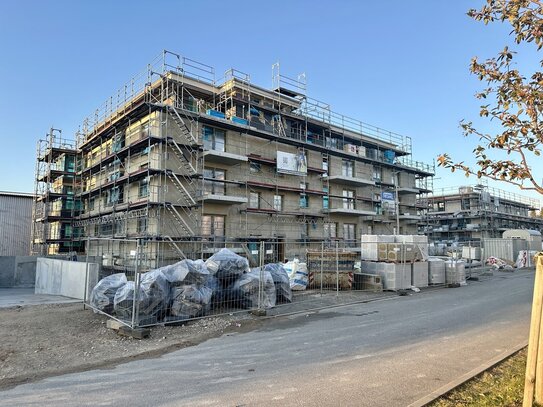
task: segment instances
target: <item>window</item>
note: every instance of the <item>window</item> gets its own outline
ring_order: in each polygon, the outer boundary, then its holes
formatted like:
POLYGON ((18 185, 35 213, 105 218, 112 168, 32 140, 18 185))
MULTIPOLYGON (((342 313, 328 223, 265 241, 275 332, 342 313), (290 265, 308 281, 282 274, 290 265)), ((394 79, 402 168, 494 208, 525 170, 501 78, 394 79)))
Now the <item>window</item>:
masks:
POLYGON ((348 177, 354 177, 354 161, 350 160, 342 160, 342 175, 348 177))
POLYGON ((205 168, 203 173, 204 177, 204 188, 205 194, 218 195, 225 195, 225 183, 223 182, 225 179, 225 170, 219 169, 209 168, 205 168))
POLYGON ((203 144, 204 150, 210 150, 225 151, 225 131, 207 126, 202 126, 202 132, 203 144))
POLYGON ((354 195, 355 197, 355 191, 351 190, 343 190, 343 209, 355 209, 355 200, 354 195))
POLYGON ((64 227, 64 236, 62 237, 68 238, 72 237, 72 226, 68 224, 65 224, 64 227))
POLYGON ((125 232, 125 221, 123 220, 117 220, 114 225, 114 233, 117 235, 123 235, 125 232))
POLYGON ((329 198, 328 194, 329 190, 327 187, 323 187, 323 191, 325 194, 322 199, 323 209, 329 209, 329 198))
POLYGON ((122 133, 115 135, 112 141, 112 145, 111 149, 113 153, 120 151, 124 146, 125 141, 124 134, 122 133))
POLYGON ((202 218, 202 223, 201 232, 203 236, 214 237, 221 237, 225 235, 225 217, 218 215, 203 215, 202 218))
POLYGON ((95 198, 90 198, 89 203, 89 209, 87 210, 91 211, 94 210, 95 206, 95 198))
POLYGON ((344 241, 348 242, 352 242, 356 240, 356 226, 355 224, 351 224, 345 223, 343 226, 343 237, 344 241))
POLYGON ((443 202, 439 202, 438 201, 437 206, 438 211, 444 211, 445 209, 445 203, 443 202))
POLYGON ((256 192, 250 192, 249 201, 249 207, 252 208, 260 208, 260 193, 256 192))
POLYGON ((118 186, 110 189, 111 190, 106 191, 106 206, 111 206, 117 203, 123 202, 122 201, 120 192, 120 188, 118 186))
POLYGON ((337 238, 337 223, 324 223, 323 227, 324 233, 324 237, 327 239, 333 239, 337 238))
POLYGON ((282 211, 283 207, 283 196, 279 195, 274 195, 273 205, 273 209, 277 211, 282 211))
POLYGON ((113 231, 113 224, 111 223, 107 223, 105 224, 101 224, 100 227, 100 235, 105 236, 107 236, 112 235, 113 231))
POLYGON ((462 199, 461 202, 461 209, 464 210, 469 210, 470 208, 470 199, 468 198, 466 199, 462 199))
POLYGON ((250 172, 253 173, 259 173, 261 170, 261 164, 253 162, 250 162, 250 172))
POLYGON ((380 182, 382 178, 382 172, 381 168, 374 167, 373 170, 373 180, 377 182, 380 182))
POLYGON ((329 166, 328 156, 323 156, 322 161, 322 168, 325 172, 324 176, 328 176, 329 166))
POLYGON ((299 200, 299 204, 300 208, 308 208, 309 206, 309 198, 307 194, 301 192, 299 200))
POLYGON ((142 198, 144 197, 148 197, 149 195, 149 179, 150 178, 146 177, 145 178, 139 181, 138 193, 138 197, 142 198))
POLYGON ((137 233, 140 234, 145 234, 147 233, 148 225, 148 218, 146 217, 141 217, 137 219, 137 233))

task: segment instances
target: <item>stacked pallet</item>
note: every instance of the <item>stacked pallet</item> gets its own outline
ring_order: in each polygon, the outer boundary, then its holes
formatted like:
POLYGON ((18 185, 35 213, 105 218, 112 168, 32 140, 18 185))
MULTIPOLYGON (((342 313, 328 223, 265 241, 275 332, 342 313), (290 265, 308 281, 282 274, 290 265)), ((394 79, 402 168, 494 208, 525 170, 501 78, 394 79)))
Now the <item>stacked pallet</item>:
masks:
POLYGON ((382 278, 385 290, 399 290, 414 287, 427 287, 429 282, 428 253, 427 236, 409 235, 362 235, 361 254, 362 258, 361 273, 368 273, 379 274, 382 278))
POLYGON ((307 263, 309 275, 309 288, 320 288, 321 286, 328 289, 333 288, 338 288, 342 290, 352 290, 354 265, 359 258, 357 253, 348 251, 342 251, 338 252, 329 250, 323 251, 307 251, 307 263))

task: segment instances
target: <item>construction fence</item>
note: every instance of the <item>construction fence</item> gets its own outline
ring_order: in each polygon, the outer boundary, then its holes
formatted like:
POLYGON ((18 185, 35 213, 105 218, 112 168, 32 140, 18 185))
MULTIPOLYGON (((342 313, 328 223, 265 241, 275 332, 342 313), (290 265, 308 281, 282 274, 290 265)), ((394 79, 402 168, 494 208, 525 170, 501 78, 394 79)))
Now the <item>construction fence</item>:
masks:
MULTIPOLYGON (((459 244, 441 245, 405 242, 405 236, 380 236, 390 242, 333 241, 318 242, 278 240, 266 241, 208 241, 204 240, 186 241, 143 239, 119 239, 89 238, 86 243, 89 264, 99 259, 99 283, 93 287, 87 286, 85 292, 90 293, 84 303, 97 312, 103 313, 131 327, 141 327, 159 324, 171 324, 204 317, 250 311, 273 315, 358 302, 404 290, 416 290, 430 286, 465 285, 470 276, 487 269, 508 269, 530 267, 533 263, 533 244, 522 239, 495 239, 459 244)), ((86 276, 85 282, 97 280, 86 276)))
POLYGON ((97 312, 103 313, 131 327, 141 327, 159 324, 170 324, 210 316, 251 311, 266 311, 268 315, 360 301, 382 295, 383 287, 380 275, 361 273, 360 268, 360 242, 240 241, 162 241, 138 239, 97 239, 87 239, 87 252, 90 259, 103 259, 100 265, 100 282, 94 287, 87 287, 86 292, 91 293, 84 303, 97 312))

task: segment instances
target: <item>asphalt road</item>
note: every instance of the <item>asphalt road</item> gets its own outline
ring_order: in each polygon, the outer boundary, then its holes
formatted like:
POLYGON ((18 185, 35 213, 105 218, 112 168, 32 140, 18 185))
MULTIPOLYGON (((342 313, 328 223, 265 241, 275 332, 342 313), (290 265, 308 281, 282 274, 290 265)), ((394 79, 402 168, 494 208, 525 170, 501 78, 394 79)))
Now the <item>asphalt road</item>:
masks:
POLYGON ((439 290, 301 315, 273 319, 256 331, 228 335, 154 359, 135 361, 107 370, 97 370, 55 377, 0 392, 0 406, 81 406, 85 405, 150 406, 405 406, 524 341, 528 336, 533 277, 533 272, 501 273, 489 280, 470 283, 467 287, 439 290))

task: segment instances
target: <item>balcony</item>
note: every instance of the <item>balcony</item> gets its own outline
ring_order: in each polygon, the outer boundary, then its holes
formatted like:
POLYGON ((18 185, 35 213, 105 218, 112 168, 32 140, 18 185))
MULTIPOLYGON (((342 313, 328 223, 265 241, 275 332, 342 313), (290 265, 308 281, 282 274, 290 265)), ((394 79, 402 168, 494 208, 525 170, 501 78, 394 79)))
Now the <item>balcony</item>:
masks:
POLYGON ((351 208, 334 208, 330 209, 324 209, 323 212, 331 214, 349 215, 352 216, 371 216, 375 215, 375 211, 369 210, 363 210, 351 208))
POLYGON ((245 204, 249 201, 246 197, 230 195, 216 194, 205 194, 198 198, 199 202, 207 203, 220 204, 245 204))
POLYGON ((203 152, 203 156, 206 163, 215 163, 229 165, 234 165, 243 162, 247 162, 248 160, 247 156, 243 155, 236 154, 218 150, 207 150, 203 152))
POLYGON ((422 191, 418 188, 414 187, 398 187, 397 190, 398 194, 418 194, 422 191))
POLYGON ((329 181, 334 183, 351 186, 356 186, 375 185, 375 182, 371 180, 357 177, 353 177, 342 175, 333 175, 328 177, 329 181))

